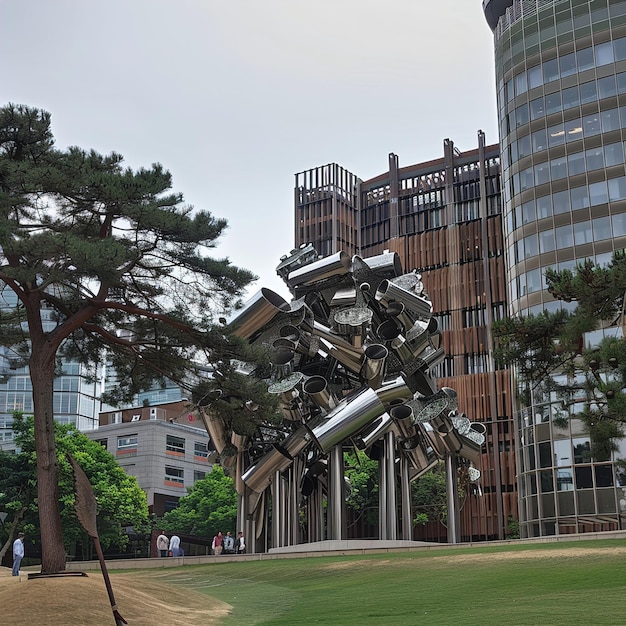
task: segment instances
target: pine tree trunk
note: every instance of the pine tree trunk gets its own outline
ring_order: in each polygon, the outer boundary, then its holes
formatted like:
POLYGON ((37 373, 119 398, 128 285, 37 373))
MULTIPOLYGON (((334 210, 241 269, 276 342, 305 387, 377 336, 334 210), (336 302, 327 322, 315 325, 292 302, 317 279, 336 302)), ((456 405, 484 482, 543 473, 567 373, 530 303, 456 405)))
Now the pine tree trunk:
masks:
POLYGON ((53 405, 54 357, 50 359, 43 358, 41 353, 33 344, 33 355, 40 354, 35 358, 31 358, 30 372, 33 388, 35 446, 37 458, 38 504, 42 551, 42 573, 51 573, 65 571, 66 563, 61 522, 59 498, 59 469, 56 451, 54 432, 53 405))

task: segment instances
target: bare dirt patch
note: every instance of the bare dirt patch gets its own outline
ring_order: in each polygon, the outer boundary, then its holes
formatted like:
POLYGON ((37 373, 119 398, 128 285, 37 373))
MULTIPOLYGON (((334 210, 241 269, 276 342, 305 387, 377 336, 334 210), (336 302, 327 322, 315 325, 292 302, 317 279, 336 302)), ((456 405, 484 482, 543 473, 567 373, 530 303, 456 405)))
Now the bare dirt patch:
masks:
MULTIPOLYGON (((626 556, 626 547, 606 548, 583 548, 569 547, 561 549, 548 549, 521 551, 514 550, 492 553, 460 554, 453 554, 447 555, 444 551, 428 552, 429 556, 434 557, 429 562, 429 566, 435 567, 453 564, 466 564, 501 561, 541 559, 550 559, 554 558, 563 559, 595 556, 599 558, 609 554, 614 555, 618 554, 626 556)), ((356 561, 343 561, 329 564, 324 568, 329 571, 337 571, 347 569, 364 568, 368 569, 387 566, 391 561, 387 559, 360 559, 356 561)), ((412 562, 411 559, 394 558, 392 563, 412 562)))
MULTIPOLYGON (((9 626, 29 626, 33 624, 45 624, 49 626, 98 626, 113 623, 114 619, 103 579, 100 573, 91 573, 85 577, 64 577, 27 580, 27 574, 13 578, 7 568, 0 568, 0 623, 9 626)), ((231 611, 229 605, 193 590, 158 582, 148 575, 125 573, 112 576, 112 585, 119 612, 133 626, 151 626, 158 624, 173 626, 211 626, 231 611)))
POLYGON ((542 560, 554 558, 563 559, 594 556, 600 557, 609 554, 613 555, 618 554, 626 555, 626 548, 621 547, 617 548, 581 548, 570 547, 562 549, 549 549, 518 551, 511 551, 491 553, 475 554, 458 554, 446 556, 437 556, 438 562, 448 564, 454 563, 463 564, 491 561, 542 559, 542 560))

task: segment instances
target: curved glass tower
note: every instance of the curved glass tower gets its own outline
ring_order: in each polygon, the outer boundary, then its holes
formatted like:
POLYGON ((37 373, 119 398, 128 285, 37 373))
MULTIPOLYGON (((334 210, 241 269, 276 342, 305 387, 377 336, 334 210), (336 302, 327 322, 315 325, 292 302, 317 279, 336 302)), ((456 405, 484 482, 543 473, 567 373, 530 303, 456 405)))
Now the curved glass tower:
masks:
MULTIPOLYGON (((610 260, 613 250, 626 247, 626 181, 624 140, 626 136, 626 1, 593 0, 483 0, 484 13, 494 33, 497 92, 503 172, 504 221, 511 314, 535 313, 560 306, 545 289, 544 274, 546 267, 571 268, 588 257, 602 264, 610 260)), ((551 419, 556 413, 556 398, 535 397, 532 406, 519 414, 516 424, 521 533, 525 537, 621 529, 626 496, 626 484, 611 459, 591 458, 589 437, 574 418, 566 429, 557 428, 551 419)), ((626 457, 626 450, 616 456, 626 457)))

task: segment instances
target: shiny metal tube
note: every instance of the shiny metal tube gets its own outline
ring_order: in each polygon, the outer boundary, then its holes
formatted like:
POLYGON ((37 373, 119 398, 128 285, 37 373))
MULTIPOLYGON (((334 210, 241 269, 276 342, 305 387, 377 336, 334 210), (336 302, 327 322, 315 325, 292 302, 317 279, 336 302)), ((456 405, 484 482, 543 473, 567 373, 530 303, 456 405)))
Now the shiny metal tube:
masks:
POLYGON ((243 451, 245 448, 249 439, 248 436, 237 434, 239 433, 232 432, 231 437, 231 443, 236 447, 238 451, 243 451))
POLYGON ((274 340, 271 347, 279 351, 281 350, 288 350, 292 352, 295 352, 297 348, 297 343, 291 339, 283 337, 281 337, 275 340, 274 340))
POLYGON ((387 465, 386 477, 387 483, 386 494, 387 500, 386 504, 387 530, 387 535, 384 539, 393 540, 397 540, 397 506, 396 487, 397 483, 395 467, 395 435, 392 431, 388 431, 384 437, 385 453, 383 462, 387 465))
POLYGON ((378 326, 376 333, 380 340, 388 343, 390 347, 404 365, 413 359, 414 355, 407 344, 405 339, 401 334, 401 330, 397 323, 392 319, 388 319, 378 326))
POLYGON ((295 400, 288 404, 286 403, 281 403, 279 407, 282 414, 285 419, 289 421, 302 421, 304 417, 301 403, 295 400))
POLYGON ((291 375, 294 370, 294 364, 295 354, 293 351, 283 348, 279 348, 270 358, 270 363, 272 370, 272 377, 276 380, 281 380, 291 375))
POLYGON ((212 416, 201 409, 199 414, 212 443, 219 455, 220 455, 226 445, 225 428, 224 422, 221 418, 212 416))
POLYGON ((448 512, 448 523, 447 536, 449 545, 459 543, 460 539, 460 514, 458 488, 458 479, 456 459, 455 454, 449 453, 445 456, 446 474, 446 497, 448 512))
POLYGON ((351 343, 340 336, 334 333, 326 326, 314 320, 310 325, 306 320, 302 325, 301 329, 321 339, 334 346, 335 350, 346 354, 354 361, 360 361, 363 353, 363 349, 354 347, 351 343))
POLYGON ((388 303, 386 310, 387 314, 392 318, 406 331, 410 330, 414 325, 415 321, 408 313, 404 304, 400 302, 395 301, 388 303))
POLYGON ((327 411, 332 410, 337 405, 337 401, 333 394, 330 391, 327 380, 321 376, 313 376, 306 380, 303 386, 303 390, 317 406, 327 411))
POLYGON ((389 280, 384 280, 380 284, 376 293, 376 299, 386 307, 392 302, 399 302, 405 306, 407 310, 414 313, 418 318, 426 320, 430 319, 432 315, 432 304, 428 299, 413 292, 407 290, 394 283, 389 280))
POLYGON ((244 463, 243 457, 245 457, 241 451, 237 453, 236 464, 236 468, 234 474, 234 481, 236 493, 240 496, 245 493, 245 485, 241 477, 243 473, 244 463))
POLYGON ((364 387, 343 399, 331 413, 316 426, 312 429, 312 433, 320 450, 325 454, 345 440, 357 434, 370 423, 385 413, 385 408, 375 391, 368 387, 364 387))
POLYGON ((357 297, 357 291, 355 287, 339 289, 334 293, 329 306, 333 307, 351 307, 356 305, 357 297))
POLYGON ((447 450, 441 438, 428 422, 417 424, 418 429, 423 436, 424 447, 428 452, 428 445, 432 449, 432 453, 436 455, 439 459, 443 459, 447 450))
POLYGON ((281 313, 290 311, 289 303, 278 294, 263 287, 260 291, 253 295, 251 299, 246 302, 242 309, 238 310, 228 322, 229 329, 237 336, 246 339, 248 339, 268 324, 281 313))
POLYGON ((333 540, 341 540, 346 539, 347 529, 345 503, 345 491, 344 468, 343 454, 341 446, 337 446, 333 448, 329 457, 328 476, 328 510, 327 514, 328 534, 328 539, 333 540))
POLYGON ((400 361, 404 364, 411 362, 415 357, 412 349, 408 344, 406 340, 402 335, 399 335, 391 342, 390 347, 395 355, 399 358, 400 361))
POLYGON ((396 338, 401 334, 401 329, 396 323, 393 319, 388 319, 378 326, 376 332, 377 336, 383 341, 391 341, 396 338))
POLYGON ((430 340, 430 334, 428 330, 428 324, 418 320, 411 329, 405 335, 407 344, 414 356, 417 356, 429 346, 430 340))
POLYGON ((408 460, 404 455, 400 455, 400 495, 401 523, 401 539, 407 541, 412 540, 413 528, 412 520, 413 520, 412 512, 411 489, 408 467, 408 460))
POLYGON ((362 261, 366 263, 369 268, 377 275, 386 278, 393 278, 399 276, 402 271, 399 255, 395 252, 386 252, 379 255, 364 258, 360 257, 362 261))
POLYGON ((281 450, 273 445, 268 452, 254 465, 252 466, 243 474, 242 479, 248 488, 259 493, 263 491, 268 487, 275 472, 280 472, 285 470, 291 464, 292 460, 283 454, 281 450))
POLYGON ((278 444, 277 444, 281 451, 291 458, 293 459, 310 443, 311 439, 310 432, 305 426, 301 426, 300 428, 290 435, 284 440, 278 444))
POLYGON ((424 472, 436 465, 439 460, 439 456, 433 455, 430 459, 426 450, 421 443, 413 449, 407 450, 403 450, 403 452, 412 467, 418 472, 424 472))
POLYGON ((447 416, 438 419, 438 425, 435 427, 437 432, 444 442, 447 449, 451 452, 456 454, 460 452, 463 446, 460 433, 454 428, 454 425, 449 417, 447 416))
POLYGON ((310 285, 334 276, 347 274, 351 266, 350 258, 347 252, 341 251, 329 256, 321 259, 290 272, 286 283, 292 288, 303 285, 310 285))
POLYGON ((370 344, 365 350, 365 360, 362 373, 366 380, 372 381, 378 378, 382 379, 386 361, 388 355, 388 351, 386 347, 380 344, 370 344))
POLYGON ((407 385, 403 376, 399 376, 395 378, 383 381, 382 385, 376 390, 376 393, 383 404, 386 410, 388 410, 392 407, 406 402, 412 399, 413 394, 407 385))
POLYGON ((434 378, 427 369, 416 369, 411 375, 407 377, 407 381, 413 391, 427 398, 431 396, 437 392, 437 386, 434 378))
POLYGON ((357 447, 362 450, 366 450, 377 441, 382 438, 386 431, 393 426, 394 422, 388 413, 384 413, 374 424, 374 428, 363 434, 357 443, 357 447))
POLYGON ((361 357, 355 360, 353 353, 348 352, 344 349, 320 337, 319 342, 320 348, 318 352, 323 353, 333 358, 350 370, 355 373, 359 372, 361 368, 361 357))
POLYGON ((261 492, 269 486, 272 477, 275 472, 282 472, 290 466, 293 461, 293 458, 307 446, 310 440, 310 436, 308 430, 303 426, 279 444, 274 444, 270 449, 255 465, 250 467, 244 474, 242 478, 247 487, 257 492, 261 492))
POLYGON ((309 355, 310 346, 310 336, 306 333, 300 331, 300 329, 293 325, 286 325, 280 328, 280 338, 274 341, 274 345, 278 346, 283 344, 286 348, 288 345, 293 346, 293 350, 301 354, 309 355), (284 344, 281 342, 289 342, 289 344, 284 344))
POLYGON ((285 513, 285 497, 284 480, 279 471, 274 474, 271 484, 272 504, 271 514, 272 518, 271 530, 272 534, 272 545, 279 547, 284 546, 284 536, 286 516, 285 513))
POLYGON ((432 349, 421 354, 420 357, 424 363, 425 366, 428 370, 444 361, 445 360, 446 352, 442 347, 437 349, 432 349))
POLYGON ((389 410, 389 414, 394 421, 400 437, 404 440, 408 440, 415 436, 416 431, 412 421, 413 417, 413 410, 409 405, 403 404, 392 408, 389 410))

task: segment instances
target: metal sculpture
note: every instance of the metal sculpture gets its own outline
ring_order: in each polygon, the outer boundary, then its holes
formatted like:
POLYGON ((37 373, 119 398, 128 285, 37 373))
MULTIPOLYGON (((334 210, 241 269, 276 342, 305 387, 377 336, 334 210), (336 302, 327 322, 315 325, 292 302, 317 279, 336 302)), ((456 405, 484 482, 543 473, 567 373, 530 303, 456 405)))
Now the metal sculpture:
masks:
MULTIPOLYGON (((277 270, 293 296, 291 303, 269 289, 262 289, 226 323, 230 331, 250 343, 271 346, 269 392, 278 396, 283 419, 281 427, 260 428, 256 437, 226 436, 219 416, 201 415, 219 454, 226 445, 237 447, 237 454, 229 460, 239 496, 238 525, 251 540, 251 551, 297 544, 305 539, 300 530, 300 513, 305 508, 307 542, 346 538, 346 485, 343 450, 355 446, 379 461, 379 539, 412 539, 410 483, 443 459, 447 468, 449 541, 458 542, 458 506, 456 492, 457 457, 479 466, 484 437, 481 424, 474 424, 458 411, 457 394, 449 388, 438 389, 432 370, 446 358, 437 321, 433 316, 432 306, 417 272, 403 273, 398 255, 388 252, 369 258, 351 257, 343 251, 322 259, 308 244, 282 258, 277 270), (401 511, 398 517, 397 494, 401 511), (324 498, 328 507, 324 516, 324 498)), ((481 474, 474 468, 473 481, 481 474)))

